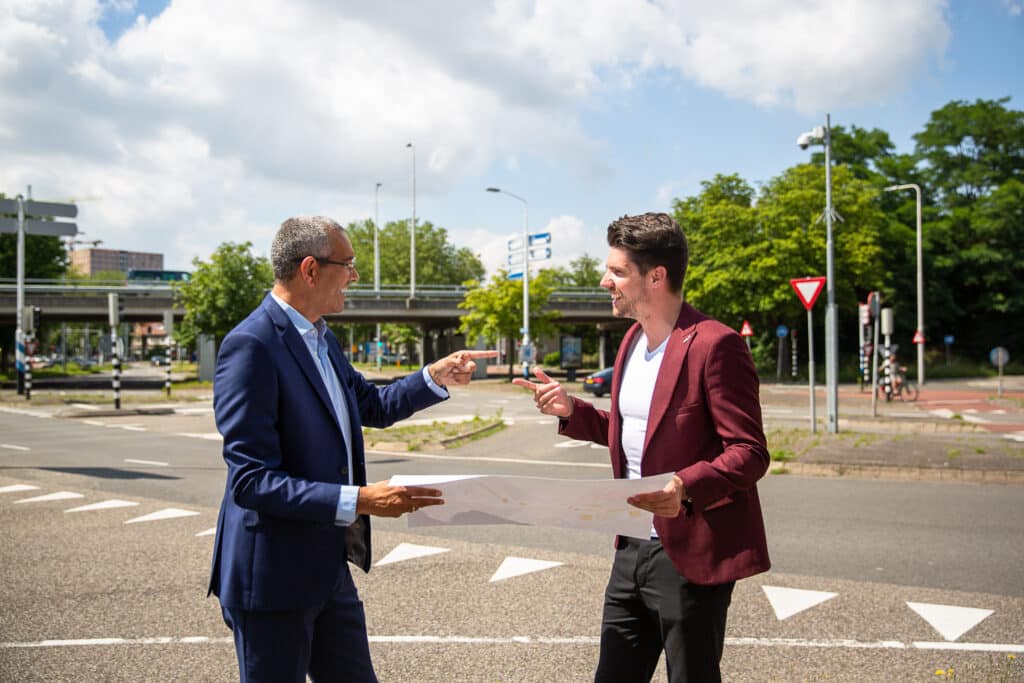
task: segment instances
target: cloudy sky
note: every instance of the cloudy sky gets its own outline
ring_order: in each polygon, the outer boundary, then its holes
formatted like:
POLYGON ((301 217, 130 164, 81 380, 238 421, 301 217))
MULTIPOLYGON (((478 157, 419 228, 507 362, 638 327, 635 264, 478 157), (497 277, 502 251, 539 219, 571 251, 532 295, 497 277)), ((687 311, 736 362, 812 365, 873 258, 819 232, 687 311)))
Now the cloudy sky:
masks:
POLYGON ((484 192, 495 185, 528 199, 530 230, 551 232, 556 265, 586 252, 604 259, 604 226, 620 214, 669 209, 673 198, 692 194, 713 174, 737 172, 754 184, 809 156, 794 145, 797 134, 823 123, 827 111, 835 124, 883 128, 904 153, 933 110, 954 99, 1013 97, 1009 106, 1024 109, 1024 0, 573 0, 456 0, 345 2, 282 0, 0 0, 0 191, 13 196, 31 186, 34 199, 79 201, 79 229, 108 248, 163 252, 167 268, 186 268, 225 241, 250 241, 265 254, 276 226, 289 215, 321 213, 344 222, 374 216, 377 182, 381 221, 408 218, 411 210, 414 143, 417 217, 448 228, 454 242, 479 252, 490 269, 504 263, 507 238, 522 229, 522 204, 509 197, 484 192))

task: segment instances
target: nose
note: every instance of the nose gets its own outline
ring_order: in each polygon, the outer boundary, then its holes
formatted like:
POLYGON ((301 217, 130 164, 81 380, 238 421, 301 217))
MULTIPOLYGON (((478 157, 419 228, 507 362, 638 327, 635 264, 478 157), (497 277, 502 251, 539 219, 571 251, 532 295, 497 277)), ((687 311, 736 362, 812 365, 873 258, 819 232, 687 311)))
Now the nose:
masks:
POLYGON ((613 284, 608 272, 606 271, 602 278, 600 282, 600 287, 604 288, 611 291, 613 284))
POLYGON ((349 271, 350 281, 355 282, 360 279, 357 269, 356 265, 354 263, 350 266, 349 271))

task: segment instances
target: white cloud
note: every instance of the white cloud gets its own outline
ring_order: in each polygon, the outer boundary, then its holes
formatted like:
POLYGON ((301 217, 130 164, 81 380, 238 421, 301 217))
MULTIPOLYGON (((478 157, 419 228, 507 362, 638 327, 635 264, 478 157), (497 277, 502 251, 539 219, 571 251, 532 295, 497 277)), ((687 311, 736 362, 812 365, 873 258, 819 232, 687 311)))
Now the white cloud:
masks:
POLYGON ((1024 15, 1024 0, 1002 0, 1002 3, 1008 13, 1012 16, 1020 16, 1024 15))
MULTIPOLYGON (((21 0, 0 5, 0 136, 5 145, 0 191, 34 184, 40 197, 99 196, 102 200, 82 207, 82 228, 112 245, 182 254, 180 266, 226 239, 266 244, 275 224, 291 213, 330 210, 340 219, 364 216, 366 188, 379 178, 406 178, 409 140, 417 144, 419 192, 441 197, 463 179, 499 165, 516 171, 524 159, 542 159, 585 176, 603 173, 605 149, 581 124, 582 113, 654 73, 675 75, 742 100, 806 111, 879 100, 896 91, 944 50, 949 38, 944 2, 931 0, 773 3, 745 0, 719 2, 622 0, 570 3, 557 0, 497 0, 493 5, 459 1, 350 3, 174 0, 159 17, 140 18, 111 44, 98 26, 103 13, 133 12, 133 0, 21 0)), ((593 245, 579 219, 561 215, 548 223, 559 236, 555 254, 575 255, 593 245)))

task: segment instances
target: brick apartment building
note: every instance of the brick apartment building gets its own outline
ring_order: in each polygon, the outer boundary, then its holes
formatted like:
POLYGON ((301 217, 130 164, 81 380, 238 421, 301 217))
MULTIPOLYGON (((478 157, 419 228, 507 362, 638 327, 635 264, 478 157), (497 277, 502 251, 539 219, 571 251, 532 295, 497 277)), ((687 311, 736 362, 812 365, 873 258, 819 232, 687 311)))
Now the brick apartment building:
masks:
POLYGON ((83 275, 90 276, 101 271, 120 271, 126 273, 131 269, 154 270, 163 270, 164 256, 160 253, 153 253, 126 251, 111 249, 88 248, 71 251, 71 264, 74 269, 83 275))

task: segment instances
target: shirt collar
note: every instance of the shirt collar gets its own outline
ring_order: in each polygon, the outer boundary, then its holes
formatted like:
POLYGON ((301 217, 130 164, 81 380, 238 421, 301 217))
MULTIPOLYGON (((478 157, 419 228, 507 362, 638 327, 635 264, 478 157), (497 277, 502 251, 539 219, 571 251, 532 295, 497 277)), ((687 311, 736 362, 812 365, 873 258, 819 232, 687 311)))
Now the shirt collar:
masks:
POLYGON ((318 339, 322 339, 326 328, 325 323, 321 317, 313 324, 304 316, 273 292, 269 294, 282 309, 302 337, 306 337, 310 332, 315 331, 318 339))

